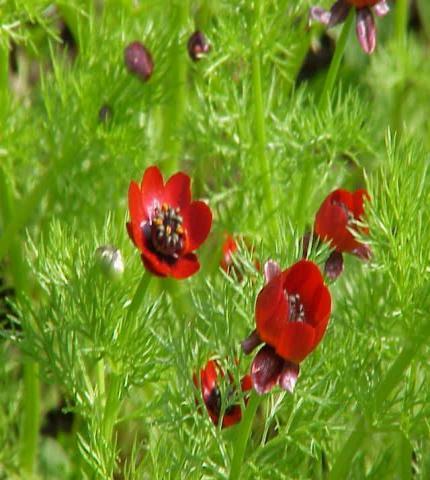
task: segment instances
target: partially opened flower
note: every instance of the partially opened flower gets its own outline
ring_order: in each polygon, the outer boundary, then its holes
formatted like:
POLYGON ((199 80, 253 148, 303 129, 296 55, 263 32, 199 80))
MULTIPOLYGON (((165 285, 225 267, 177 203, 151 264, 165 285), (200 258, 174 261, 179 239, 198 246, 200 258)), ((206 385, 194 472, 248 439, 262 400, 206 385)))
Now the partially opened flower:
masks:
POLYGON ((310 11, 310 17, 330 27, 334 26, 345 21, 351 8, 356 8, 356 31, 357 37, 362 48, 365 53, 370 54, 375 50, 376 44, 376 27, 373 12, 379 16, 384 16, 389 12, 389 8, 387 4, 386 0, 337 0, 333 5, 329 11, 319 7, 312 7, 310 11))
POLYGON ((325 272, 330 279, 334 279, 338 277, 343 269, 343 252, 351 253, 364 260, 368 260, 372 254, 369 246, 357 240, 356 233, 367 234, 369 229, 360 226, 360 222, 363 220, 365 199, 369 198, 368 193, 362 189, 351 192, 341 189, 337 189, 329 194, 323 202, 316 215, 314 226, 314 232, 318 239, 329 243, 334 250, 326 261, 325 268, 325 272))
MULTIPOLYGON (((220 266, 226 273, 230 274, 234 273, 234 274, 239 281, 241 281, 243 277, 243 274, 241 266, 238 262, 238 257, 235 258, 235 254, 238 250, 238 246, 236 238, 230 234, 226 234, 224 242, 222 246, 222 257, 220 262, 220 266)), ((253 253, 253 248, 245 239, 244 244, 250 253, 253 253)), ((260 262, 255 259, 254 264, 256 270, 260 270, 260 262)))
MULTIPOLYGON (((204 368, 200 372, 200 385, 196 374, 193 375, 193 380, 196 387, 201 389, 202 397, 209 415, 214 424, 218 426, 222 410, 222 401, 220 388, 220 382, 224 377, 224 373, 219 364, 216 360, 209 360, 204 368)), ((242 410, 240 404, 234 403, 228 406, 229 400, 234 398, 234 384, 232 376, 228 374, 231 389, 228 394, 228 398, 224 400, 227 404, 222 420, 222 428, 228 427, 240 422, 242 415, 242 410)), ((241 388, 242 392, 248 391, 252 388, 250 375, 245 375, 241 381, 241 388)))
POLYGON ((278 384, 282 389, 293 392, 299 373, 299 365, 317 346, 325 333, 331 311, 331 295, 316 264, 307 260, 301 260, 282 272, 276 262, 267 261, 264 268, 266 284, 257 297, 256 308, 256 329, 242 344, 243 351, 248 354, 261 343, 266 344, 257 354, 252 363, 251 376, 254 389, 261 394, 267 392, 278 384))
POLYGON ((212 220, 212 215, 208 206, 203 201, 191 201, 190 180, 189 176, 181 172, 175 174, 164 184, 162 176, 159 170, 155 165, 145 170, 140 187, 134 180, 129 185, 128 198, 131 221, 127 223, 127 228, 130 238, 141 253, 142 260, 146 268, 153 274, 163 277, 186 278, 197 272, 200 266, 197 256, 193 252, 204 242, 210 231, 212 220))

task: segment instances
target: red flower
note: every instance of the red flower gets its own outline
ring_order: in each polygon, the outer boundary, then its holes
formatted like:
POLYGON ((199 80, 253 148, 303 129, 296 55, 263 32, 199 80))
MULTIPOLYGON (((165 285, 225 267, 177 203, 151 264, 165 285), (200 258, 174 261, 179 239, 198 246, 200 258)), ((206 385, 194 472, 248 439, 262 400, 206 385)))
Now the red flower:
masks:
POLYGON ((127 223, 127 231, 135 246, 140 250, 143 263, 150 272, 158 276, 165 277, 169 276, 180 279, 189 277, 198 271, 200 266, 197 257, 193 252, 203 243, 210 231, 212 220, 212 215, 208 206, 203 201, 191 201, 190 180, 189 176, 181 172, 174 174, 164 185, 162 176, 156 165, 145 169, 140 188, 136 182, 132 181, 129 187, 128 198, 131 221, 127 223))
POLYGON ((331 245, 338 253, 347 252, 352 253, 362 258, 368 259, 370 255, 370 250, 368 246, 358 241, 352 233, 354 231, 364 233, 368 233, 367 229, 357 227, 357 222, 361 221, 364 213, 364 199, 369 197, 368 193, 364 190, 358 190, 352 193, 342 189, 338 189, 329 194, 322 204, 316 215, 314 229, 317 236, 323 241, 330 241, 331 245))
MULTIPOLYGON (((218 385, 218 380, 224 377, 224 373, 216 360, 209 360, 204 368, 200 372, 200 386, 203 400, 209 415, 215 425, 218 425, 221 412, 222 401, 220 391, 218 385)), ((235 404, 230 406, 225 410, 222 421, 222 428, 228 427, 240 422, 242 415, 241 405, 235 404)), ((245 375, 241 381, 241 388, 242 392, 249 391, 252 387, 250 375, 245 375)), ((196 375, 193 375, 193 380, 196 387, 199 388, 199 383, 196 375)), ((233 384, 233 377, 229 375, 230 384, 233 384)))
POLYGON ((258 344, 265 342, 266 346, 262 348, 253 361, 251 372, 253 386, 258 393, 264 393, 270 390, 274 385, 279 384, 283 389, 293 391, 299 372, 299 364, 314 350, 321 340, 326 330, 331 310, 331 295, 316 264, 307 260, 301 260, 282 272, 277 264, 272 261, 267 262, 264 269, 267 283, 258 295, 256 305, 256 330, 241 344, 246 354, 252 351, 258 344))

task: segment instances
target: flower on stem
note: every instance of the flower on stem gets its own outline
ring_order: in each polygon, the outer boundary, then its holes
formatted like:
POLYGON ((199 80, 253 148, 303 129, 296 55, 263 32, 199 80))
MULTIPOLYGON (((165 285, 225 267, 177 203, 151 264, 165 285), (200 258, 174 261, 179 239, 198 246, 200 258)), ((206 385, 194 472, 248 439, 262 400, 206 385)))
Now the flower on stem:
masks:
POLYGON ((197 256, 193 253, 205 240, 209 233, 212 222, 212 213, 208 206, 202 201, 191 201, 190 178, 185 173, 179 172, 170 177, 165 184, 159 169, 154 165, 145 170, 140 187, 134 180, 129 184, 128 199, 131 221, 127 223, 127 230, 131 239, 140 252, 142 260, 147 270, 156 275, 163 277, 186 278, 197 272, 200 266, 197 256))
POLYGON ((210 51, 211 47, 206 38, 204 34, 200 31, 195 31, 189 38, 187 45, 189 55, 192 60, 196 62, 203 58, 210 51))
POLYGON ((330 27, 334 26, 345 21, 351 8, 355 8, 357 13, 356 22, 356 31, 357 37, 362 48, 365 53, 370 54, 375 50, 376 44, 376 27, 373 12, 379 16, 384 16, 389 12, 389 8, 385 0, 337 0, 333 5, 329 11, 319 7, 312 7, 310 11, 310 17, 330 27))
MULTIPOLYGON (((200 385, 196 374, 193 375, 193 381, 196 387, 201 389, 202 397, 209 415, 214 424, 218 426, 221 413, 222 401, 219 386, 219 381, 224 377, 224 373, 219 364, 216 360, 209 360, 204 368, 200 372, 200 385)), ((242 410, 239 404, 228 405, 225 411, 222 420, 222 428, 228 427, 240 422, 242 415, 242 410)), ((249 391, 252 387, 250 375, 245 375, 241 380, 241 388, 242 392, 249 391)), ((233 380, 232 375, 228 374, 231 387, 233 387, 233 380)), ((229 397, 234 396, 234 389, 230 388, 229 397)))
POLYGON ((262 343, 266 343, 253 360, 251 371, 252 384, 257 393, 262 394, 268 392, 276 385, 289 392, 293 392, 299 373, 299 365, 317 346, 325 333, 331 311, 331 298, 330 293, 316 264, 307 260, 301 260, 282 272, 277 262, 269 260, 264 267, 266 284, 258 295, 256 303, 256 328, 247 339, 242 342, 242 347, 245 353, 249 353, 262 343))
POLYGON ((127 68, 130 73, 134 74, 138 77, 144 82, 148 81, 152 74, 154 66, 153 61, 151 54, 147 48, 139 41, 134 41, 127 46, 124 51, 124 61, 127 68))
POLYGON ((364 208, 364 203, 365 199, 370 199, 368 193, 362 189, 352 192, 341 189, 337 189, 329 194, 323 202, 316 215, 314 226, 314 231, 319 240, 329 242, 331 247, 335 249, 330 256, 326 263, 325 270, 329 278, 334 279, 342 272, 343 266, 343 260, 342 253, 345 252, 351 253, 364 260, 368 260, 371 255, 370 247, 356 239, 355 233, 359 233, 368 234, 368 229, 358 225, 363 220, 364 208))

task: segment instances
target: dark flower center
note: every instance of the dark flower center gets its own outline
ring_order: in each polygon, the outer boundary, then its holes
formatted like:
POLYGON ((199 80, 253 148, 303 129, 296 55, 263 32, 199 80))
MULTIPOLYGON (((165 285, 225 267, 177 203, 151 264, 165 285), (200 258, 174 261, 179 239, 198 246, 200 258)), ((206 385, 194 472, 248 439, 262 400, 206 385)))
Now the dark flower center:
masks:
POLYGON ((304 307, 301 301, 300 294, 294 294, 288 295, 289 311, 289 321, 294 322, 305 322, 305 312, 304 307))
POLYGON ((209 395, 205 400, 205 402, 207 409, 211 411, 214 415, 218 416, 220 414, 221 406, 221 395, 219 389, 215 386, 211 391, 209 395))
POLYGON ((152 218, 151 227, 151 239, 154 249, 159 253, 163 255, 178 258, 178 255, 184 247, 184 243, 185 231, 182 224, 183 222, 183 218, 180 214, 180 209, 171 207, 164 202, 160 208, 156 207, 152 218))

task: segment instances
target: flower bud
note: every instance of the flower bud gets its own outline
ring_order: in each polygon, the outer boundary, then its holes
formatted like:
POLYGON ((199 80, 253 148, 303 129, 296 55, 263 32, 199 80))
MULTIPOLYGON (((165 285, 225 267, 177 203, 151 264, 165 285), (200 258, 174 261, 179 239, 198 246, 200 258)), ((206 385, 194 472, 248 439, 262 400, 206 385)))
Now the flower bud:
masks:
POLYGON ((209 52, 211 47, 203 33, 199 31, 195 31, 189 38, 187 46, 188 46, 188 50, 190 57, 194 62, 199 61, 203 56, 209 52))
POLYGON ((97 266, 98 266, 103 274, 107 277, 113 279, 119 278, 123 274, 124 266, 122 256, 120 251, 115 247, 111 245, 105 245, 96 249, 95 253, 97 266))
POLYGON ((141 43, 137 41, 131 43, 125 48, 124 53, 124 59, 126 67, 130 73, 134 74, 139 77, 143 81, 148 81, 152 74, 154 65, 153 64, 152 56, 146 47, 141 43))

